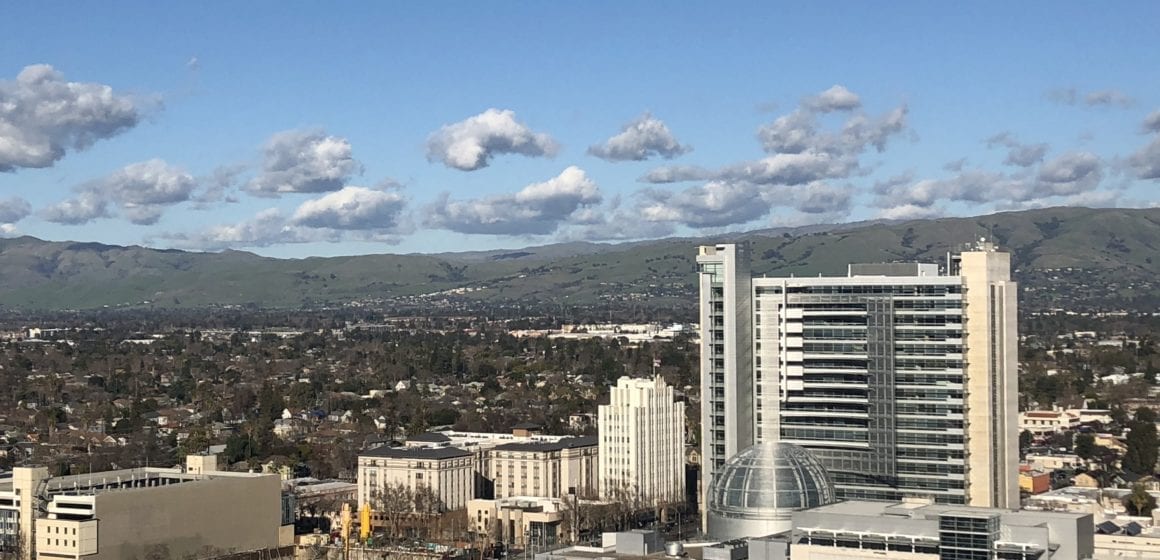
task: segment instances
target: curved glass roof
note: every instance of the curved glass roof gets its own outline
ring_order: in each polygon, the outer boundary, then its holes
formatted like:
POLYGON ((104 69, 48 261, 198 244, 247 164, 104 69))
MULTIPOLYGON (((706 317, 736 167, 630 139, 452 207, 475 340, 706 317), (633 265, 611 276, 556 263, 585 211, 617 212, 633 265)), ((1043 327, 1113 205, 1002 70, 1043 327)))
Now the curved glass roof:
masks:
POLYGON ((818 460, 806 450, 793 444, 772 442, 755 445, 740 452, 723 465, 710 489, 709 510, 728 517, 758 516, 780 510, 801 510, 831 504, 837 502, 833 482, 818 460))

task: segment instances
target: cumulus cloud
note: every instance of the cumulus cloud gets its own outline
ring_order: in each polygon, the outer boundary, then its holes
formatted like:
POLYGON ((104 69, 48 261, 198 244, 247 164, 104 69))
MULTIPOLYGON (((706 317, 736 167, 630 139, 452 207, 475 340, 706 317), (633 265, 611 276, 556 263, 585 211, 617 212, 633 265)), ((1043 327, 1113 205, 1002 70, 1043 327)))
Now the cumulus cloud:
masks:
POLYGON ((1075 195, 1092 190, 1097 187, 1102 177, 1102 164, 1099 157, 1089 152, 1069 152, 1049 161, 1039 168, 1035 189, 1024 199, 1075 195))
POLYGON ((1148 144, 1137 151, 1128 158, 1128 163, 1136 175, 1140 179, 1160 179, 1160 136, 1157 136, 1148 144))
POLYGON ((1084 93, 1074 88, 1058 88, 1047 92, 1046 96, 1049 100, 1066 105, 1084 105, 1090 107, 1110 107, 1129 108, 1134 106, 1135 100, 1130 96, 1118 90, 1112 89, 1096 90, 1084 93))
POLYGON ((167 207, 190 200, 198 184, 194 177, 182 168, 170 165, 159 158, 128 165, 104 178, 78 187, 79 196, 46 208, 42 214, 46 220, 61 224, 80 225, 95 219, 110 216, 109 207, 113 205, 119 207, 121 215, 134 224, 149 225, 156 223, 167 207))
POLYGON ((1144 120, 1142 124, 1142 128, 1144 132, 1149 132, 1160 133, 1160 109, 1158 109, 1149 114, 1144 120))
POLYGON ((28 201, 19 197, 12 197, 5 199, 0 199, 0 223, 11 224, 19 221, 28 216, 31 212, 31 207, 28 201))
POLYGON ((904 204, 902 205, 881 209, 875 217, 879 219, 894 220, 914 220, 935 218, 943 216, 944 212, 941 208, 911 204, 904 204))
POLYGON ((1065 198, 1095 192, 1101 184, 1103 163, 1097 155, 1087 152, 1069 152, 1042 164, 1034 173, 1009 174, 980 170, 968 170, 945 179, 925 179, 914 181, 908 176, 900 176, 876 183, 873 188, 876 206, 885 209, 880 215, 884 217, 899 214, 918 216, 917 208, 932 208, 942 201, 959 201, 979 204, 990 203, 1000 208, 1024 204, 1045 204, 1051 201, 1062 203, 1065 198))
POLYGON ((289 223, 285 215, 275 207, 259 212, 255 217, 235 224, 217 225, 195 233, 173 233, 162 235, 161 238, 169 241, 172 246, 185 249, 214 251, 242 247, 264 247, 279 244, 286 244, 316 242, 334 242, 341 239, 341 233, 334 230, 297 227, 289 223))
POLYGON ((1002 146, 1008 149, 1004 164, 1020 167, 1029 167, 1042 162, 1050 146, 1045 143, 1026 144, 1019 142, 1010 132, 1003 132, 993 136, 987 140, 988 147, 1002 146))
POLYGON ((861 100, 859 96, 841 85, 835 85, 830 88, 806 99, 803 104, 813 110, 825 113, 839 111, 850 111, 861 107, 861 100))
POLYGON ((70 150, 83 150, 100 140, 110 138, 137 125, 142 117, 138 103, 129 96, 115 93, 110 86, 97 83, 70 82, 50 65, 26 66, 13 81, 0 81, 0 172, 8 172, 20 168, 43 168, 51 166, 70 150))
POLYGON ((661 166, 651 170, 637 180, 641 182, 659 184, 692 181, 708 180, 712 178, 715 172, 698 166, 661 166))
POLYGON ((473 234, 537 235, 554 233, 561 225, 589 218, 581 211, 602 201, 602 195, 597 185, 578 167, 572 166, 567 168, 558 176, 547 181, 528 185, 516 193, 469 200, 452 200, 447 192, 426 209, 425 224, 429 227, 473 234))
POLYGON ((314 228, 325 228, 341 230, 361 230, 386 232, 395 232, 400 224, 400 219, 406 203, 405 197, 396 190, 378 190, 356 186, 347 186, 341 190, 301 204, 292 216, 291 224, 314 228))
POLYGON ((696 228, 717 227, 745 223, 767 215, 772 205, 761 187, 750 183, 717 181, 712 182, 675 192, 655 189, 647 189, 641 193, 644 199, 638 206, 639 216, 649 222, 672 222, 696 228))
POLYGON ((94 192, 84 192, 76 197, 46 207, 41 210, 40 216, 47 221, 65 225, 81 225, 98 218, 109 217, 108 202, 94 192))
POLYGON ((715 177, 720 180, 737 181, 761 184, 799 185, 821 180, 848 177, 857 167, 856 160, 839 156, 824 152, 809 151, 798 153, 778 153, 759 160, 735 164, 722 169, 715 177))
POLYGON ((747 223, 765 217, 776 207, 787 208, 822 219, 831 220, 834 216, 845 215, 849 210, 853 193, 850 187, 836 187, 820 181, 795 186, 781 185, 764 185, 746 181, 730 181, 716 180, 676 192, 657 189, 646 189, 640 192, 634 215, 647 222, 667 223, 701 229, 723 227, 747 223))
POLYGON ((824 92, 804 99, 797 109, 760 128, 757 136, 768 153, 794 154, 808 152, 823 152, 846 157, 856 157, 871 146, 882 152, 889 140, 906 129, 908 109, 904 104, 882 115, 873 118, 857 110, 862 106, 858 96, 841 86, 835 86, 824 92), (822 128, 819 117, 823 114, 840 111, 852 113, 838 131, 827 131, 822 128))
POLYGON ((589 147, 588 154, 609 161, 642 161, 654 156, 670 159, 689 152, 692 148, 679 142, 671 132, 665 123, 646 112, 640 117, 624 126, 620 133, 610 138, 602 144, 589 147))
POLYGON ((271 196, 289 193, 313 193, 332 192, 343 188, 352 176, 362 171, 362 165, 353 158, 351 144, 347 139, 326 134, 323 130, 289 130, 274 134, 267 142, 264 148, 262 171, 248 182, 247 187, 252 193, 271 196))
POLYGON ((459 122, 443 126, 427 138, 427 157, 429 161, 439 161, 449 167, 465 171, 475 170, 488 166, 494 155, 517 154, 531 157, 552 156, 558 151, 558 144, 547 134, 534 132, 528 126, 516 120, 514 111, 491 108, 480 114, 459 122))

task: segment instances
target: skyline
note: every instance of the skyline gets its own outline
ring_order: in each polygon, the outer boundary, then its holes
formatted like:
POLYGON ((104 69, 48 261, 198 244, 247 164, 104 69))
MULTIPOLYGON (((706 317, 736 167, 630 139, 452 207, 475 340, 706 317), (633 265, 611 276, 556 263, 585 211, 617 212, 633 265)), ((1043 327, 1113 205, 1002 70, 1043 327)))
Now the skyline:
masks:
POLYGON ((1147 26, 1160 12, 1151 3, 1124 3, 1114 14, 1077 3, 952 7, 903 2, 880 8, 847 2, 785 9, 764 5, 691 6, 658 10, 656 5, 410 6, 403 14, 375 4, 334 14, 321 5, 257 3, 225 9, 225 4, 165 7, 123 2, 97 6, 11 6, 0 36, 0 229, 4 234, 200 250, 241 249, 278 257, 496 249, 572 240, 610 241, 871 219, 966 215, 1041 206, 1155 206, 1160 165, 1160 79, 1148 63, 1160 42, 1147 26))

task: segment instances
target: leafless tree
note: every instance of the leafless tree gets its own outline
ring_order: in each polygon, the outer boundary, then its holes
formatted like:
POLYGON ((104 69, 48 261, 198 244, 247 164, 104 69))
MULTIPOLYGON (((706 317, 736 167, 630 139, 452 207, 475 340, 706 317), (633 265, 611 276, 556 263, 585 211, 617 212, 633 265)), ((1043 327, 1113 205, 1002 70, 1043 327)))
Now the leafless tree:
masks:
POLYGON ((410 487, 402 483, 389 483, 371 492, 371 502, 373 511, 385 521, 391 532, 388 534, 388 538, 397 539, 402 537, 402 529, 405 523, 414 511, 414 496, 410 487))

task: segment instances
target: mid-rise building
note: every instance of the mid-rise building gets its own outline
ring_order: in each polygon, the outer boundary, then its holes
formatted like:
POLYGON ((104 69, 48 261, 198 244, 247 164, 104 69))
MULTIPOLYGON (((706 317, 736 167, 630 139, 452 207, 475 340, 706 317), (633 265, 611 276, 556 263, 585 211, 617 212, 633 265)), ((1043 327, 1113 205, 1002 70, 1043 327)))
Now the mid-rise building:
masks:
POLYGON ((597 436, 567 438, 552 442, 526 442, 501 444, 484 452, 482 478, 492 485, 494 498, 533 497, 560 498, 572 495, 592 498, 595 494, 598 448, 597 436))
POLYGON ((622 376, 611 390, 610 404, 599 406, 598 414, 599 446, 599 490, 603 499, 629 501, 645 506, 683 502, 685 497, 685 470, 684 451, 685 429, 685 403, 676 401, 673 389, 658 376, 652 379, 634 379, 622 376))
POLYGON ((476 469, 475 454, 465 450, 449 447, 392 447, 385 446, 363 451, 358 458, 358 499, 360 508, 368 503, 373 510, 380 508, 382 500, 389 500, 394 504, 401 496, 411 500, 414 509, 425 509, 432 506, 439 511, 462 510, 474 496, 474 484, 476 469), (423 504, 415 502, 415 496, 427 495, 435 500, 435 504, 423 504))
POLYGON ((939 503, 1008 508, 1018 506, 1016 285, 1010 278, 1010 255, 981 242, 970 250, 948 256, 944 264, 903 263, 850 265, 845 276, 751 278, 746 246, 726 244, 699 248, 702 333, 702 487, 704 492, 727 459, 754 444, 778 440, 807 448, 831 474, 841 499, 898 500, 908 497, 930 498, 939 503))
POLYGON ((11 479, 0 483, 0 539, 21 552, 19 558, 45 560, 51 559, 98 560, 155 557, 190 558, 209 558, 236 552, 265 550, 292 543, 293 527, 282 525, 281 482, 277 475, 219 472, 212 457, 190 456, 187 468, 139 468, 51 478, 46 467, 16 468, 11 479))

